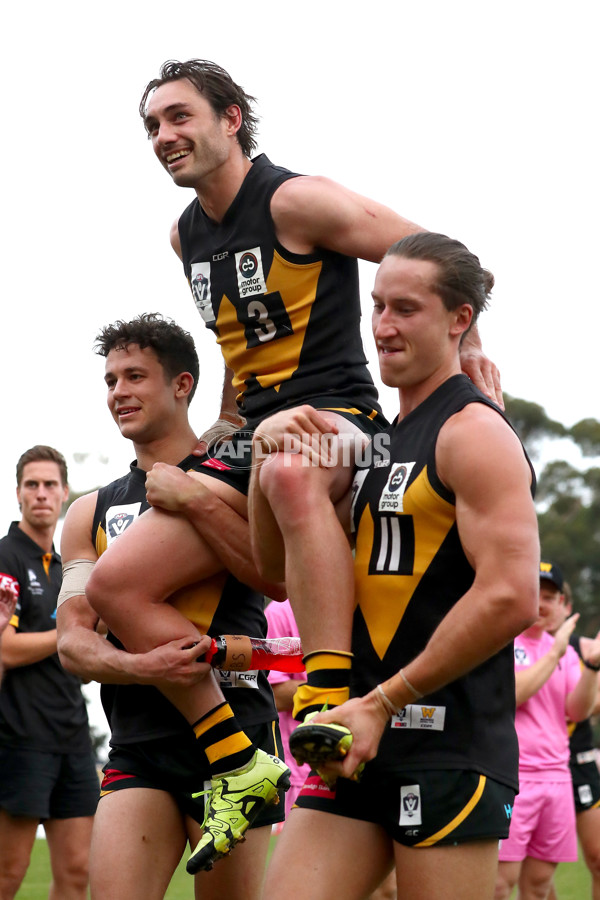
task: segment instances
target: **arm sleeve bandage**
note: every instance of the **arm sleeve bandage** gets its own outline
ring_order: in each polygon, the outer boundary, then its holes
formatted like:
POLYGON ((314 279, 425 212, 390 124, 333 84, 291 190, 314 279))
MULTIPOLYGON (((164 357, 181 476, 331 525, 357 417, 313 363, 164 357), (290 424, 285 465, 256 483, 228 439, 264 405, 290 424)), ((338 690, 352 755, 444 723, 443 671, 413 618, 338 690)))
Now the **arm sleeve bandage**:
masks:
POLYGON ((63 564, 63 579, 61 588, 57 602, 57 608, 63 603, 72 597, 85 595, 85 587, 95 565, 94 561, 86 559, 75 559, 63 564))

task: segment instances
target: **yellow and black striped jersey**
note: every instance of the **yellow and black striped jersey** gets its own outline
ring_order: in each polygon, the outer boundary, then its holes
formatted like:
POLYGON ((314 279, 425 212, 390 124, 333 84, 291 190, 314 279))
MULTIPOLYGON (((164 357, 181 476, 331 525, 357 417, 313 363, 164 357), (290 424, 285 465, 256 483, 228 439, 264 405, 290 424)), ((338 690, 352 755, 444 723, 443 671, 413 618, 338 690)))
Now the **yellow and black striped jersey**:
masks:
MULTIPOLYGON (((398 424, 390 426, 387 450, 371 468, 357 471, 354 483, 353 522, 356 533, 355 575, 356 603, 353 638, 353 693, 361 695, 393 675, 422 651, 440 622, 473 584, 474 573, 463 551, 456 522, 455 498, 441 482, 436 471, 435 452, 438 433, 446 420, 471 402, 484 403, 501 412, 476 389, 465 375, 451 377, 398 424)), ((390 766, 401 759, 403 767, 462 768, 478 771, 512 787, 517 785, 518 749, 514 723, 515 701, 513 652, 511 645, 454 683, 408 707, 394 720, 382 743, 382 754, 389 754, 390 766)))
POLYGON ((321 249, 307 256, 289 252, 278 242, 270 210, 271 197, 284 181, 297 175, 271 163, 264 154, 255 159, 239 191, 220 224, 209 219, 196 198, 180 217, 179 230, 184 268, 197 307, 207 327, 214 331, 228 367, 233 371, 240 410, 251 425, 273 412, 328 394, 346 399, 346 405, 368 412, 377 407, 377 393, 369 374, 360 334, 360 306, 357 259, 321 249))
MULTIPOLYGON (((240 582, 226 571, 180 591, 170 601, 203 632, 215 636, 225 633, 236 633, 266 638, 267 629, 263 596, 240 582)), ((156 688, 143 685, 103 685, 101 689, 102 702, 112 731, 111 744, 128 744, 190 731, 187 722, 156 688)), ((99 490, 93 522, 92 538, 99 556, 150 506, 146 499, 145 483, 146 473, 133 463, 128 474, 99 490)), ((214 672, 240 724, 244 726, 269 722, 277 718, 272 693, 265 672, 214 672)), ((203 465, 199 457, 189 456, 178 465, 187 472, 203 465)), ((109 636, 113 643, 120 646, 115 637, 109 636)))

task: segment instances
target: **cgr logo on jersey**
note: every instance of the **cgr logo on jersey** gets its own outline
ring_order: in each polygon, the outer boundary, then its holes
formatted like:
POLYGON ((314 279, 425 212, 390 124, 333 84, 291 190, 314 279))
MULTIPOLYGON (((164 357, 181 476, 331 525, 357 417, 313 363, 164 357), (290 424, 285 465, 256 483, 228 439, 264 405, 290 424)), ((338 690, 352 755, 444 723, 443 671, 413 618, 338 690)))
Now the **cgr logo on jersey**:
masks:
POLYGON ((403 512, 403 498, 408 482, 410 475, 415 464, 415 461, 406 463, 399 463, 392 465, 389 475, 380 497, 378 508, 379 512, 395 512, 399 513, 403 512))
POLYGON ((106 522, 106 528, 107 546, 110 546, 133 522, 140 514, 141 502, 126 504, 110 507, 107 511, 105 520, 106 522))
POLYGON ((214 327, 216 321, 212 305, 210 277, 210 262, 193 263, 191 266, 190 286, 196 307, 207 327, 214 327))
POLYGON ((399 825, 409 825, 413 826, 422 824, 421 809, 420 786, 418 785, 409 785, 401 787, 400 796, 400 814, 399 825))
POLYGON ((235 254, 235 258, 237 273, 238 290, 241 298, 264 294, 267 290, 263 269, 260 246, 249 250, 240 252, 235 254))

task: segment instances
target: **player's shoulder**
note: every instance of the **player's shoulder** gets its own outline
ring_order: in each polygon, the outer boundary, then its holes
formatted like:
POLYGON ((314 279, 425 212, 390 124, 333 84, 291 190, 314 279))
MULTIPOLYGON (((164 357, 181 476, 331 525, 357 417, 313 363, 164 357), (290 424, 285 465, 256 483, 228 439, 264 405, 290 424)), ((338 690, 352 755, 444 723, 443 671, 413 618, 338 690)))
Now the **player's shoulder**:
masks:
POLYGON ((504 416, 499 408, 483 399, 479 401, 474 399, 449 416, 440 429, 440 439, 442 447, 444 443, 453 444, 459 444, 464 443, 471 447, 478 442, 483 441, 495 442, 500 440, 516 447, 521 447, 520 440, 504 416))
POLYGON ((98 489, 75 499, 68 508, 63 529, 73 527, 88 521, 91 523, 95 510, 98 497, 98 489))
POLYGON ((273 215, 284 214, 291 212, 306 211, 305 204, 309 202, 320 203, 333 195, 338 191, 343 191, 342 187, 332 180, 324 176, 316 175, 299 175, 285 180, 276 189, 271 200, 271 211, 273 215))

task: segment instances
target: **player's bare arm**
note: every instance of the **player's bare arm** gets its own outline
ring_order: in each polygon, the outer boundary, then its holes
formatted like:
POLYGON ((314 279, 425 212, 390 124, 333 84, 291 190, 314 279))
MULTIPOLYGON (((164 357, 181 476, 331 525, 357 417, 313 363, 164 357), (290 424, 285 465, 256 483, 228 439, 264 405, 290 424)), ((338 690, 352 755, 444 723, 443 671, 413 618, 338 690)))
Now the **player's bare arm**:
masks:
POLYGON ((245 499, 239 492, 222 483, 218 486, 223 496, 218 496, 213 489, 214 479, 195 472, 186 473, 176 467, 157 462, 148 474, 146 482, 147 499, 152 505, 184 515, 217 555, 225 568, 241 582, 274 599, 282 600, 286 598, 284 585, 261 578, 254 563, 250 547, 250 536, 245 499))
POLYGON ((55 653, 57 648, 56 630, 54 629, 44 632, 24 633, 18 632, 14 626, 9 624, 6 628, 2 637, 2 661, 5 669, 15 668, 36 663, 55 653))
POLYGON ((309 254, 317 247, 322 247, 333 251, 378 263, 392 243, 409 234, 425 230, 420 226, 405 219, 384 205, 360 195, 327 178, 320 176, 300 176, 288 180, 277 189, 271 201, 271 212, 279 241, 290 251, 302 254, 309 254))
MULTIPOLYGON (((409 685, 419 694, 426 695, 457 679, 503 648, 508 642, 532 624, 537 616, 539 548, 537 521, 531 493, 531 474, 518 438, 496 412, 481 404, 471 404, 446 422, 440 432, 436 450, 436 461, 440 478, 456 498, 456 518, 463 549, 476 574, 472 587, 451 610, 433 634, 425 650, 400 672, 381 686, 392 706, 398 709, 417 699, 409 685)), ((377 690, 319 717, 321 721, 335 721, 350 727, 355 740, 343 764, 330 764, 330 771, 349 777, 361 762, 373 758, 390 713, 377 690)))
MULTIPOLYGON (((172 641, 147 653, 131 654, 117 648, 98 632, 99 617, 83 594, 66 599, 57 609, 58 651, 63 667, 87 681, 118 684, 146 683, 159 687, 164 683, 188 685, 196 683, 204 677, 209 667, 196 661, 201 652, 209 647, 209 638, 204 638, 206 646, 188 647, 183 641, 172 641)), ((73 560, 87 560, 94 562, 99 558, 91 539, 93 518, 97 496, 96 491, 75 501, 69 509, 62 530, 61 553, 66 565, 73 560)))
MULTIPOLYGON (((301 176, 287 181, 276 190, 271 202, 271 211, 279 240, 288 250, 298 253, 311 253, 316 246, 373 262, 379 262, 392 244, 409 234, 426 230, 420 226, 402 217, 384 205, 360 195, 327 178, 320 176, 301 176)), ((483 353, 476 324, 466 336, 460 351, 462 369, 482 392, 503 407, 503 401, 498 368, 483 353)))

